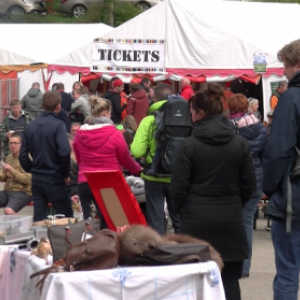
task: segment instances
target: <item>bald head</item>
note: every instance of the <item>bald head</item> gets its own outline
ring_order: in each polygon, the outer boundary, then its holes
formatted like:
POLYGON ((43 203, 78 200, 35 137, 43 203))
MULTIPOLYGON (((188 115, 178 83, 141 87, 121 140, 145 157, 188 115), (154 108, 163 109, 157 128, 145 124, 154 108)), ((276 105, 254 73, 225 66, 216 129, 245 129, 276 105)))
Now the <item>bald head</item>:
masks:
POLYGON ((183 77, 180 81, 180 86, 183 87, 189 85, 190 85, 190 81, 189 78, 185 77, 183 77))

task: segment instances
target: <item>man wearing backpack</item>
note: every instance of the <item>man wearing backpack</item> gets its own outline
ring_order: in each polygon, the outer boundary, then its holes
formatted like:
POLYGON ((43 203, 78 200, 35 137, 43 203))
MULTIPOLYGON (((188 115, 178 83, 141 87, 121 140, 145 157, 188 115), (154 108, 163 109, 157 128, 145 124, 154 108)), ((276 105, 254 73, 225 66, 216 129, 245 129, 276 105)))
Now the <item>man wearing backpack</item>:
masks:
POLYGON ((279 61, 283 62, 286 76, 289 82, 287 91, 281 96, 272 118, 272 130, 269 141, 263 159, 263 173, 264 177, 263 190, 270 200, 265 213, 272 219, 272 225, 271 230, 273 243, 275 251, 275 260, 277 272, 273 283, 274 295, 274 300, 298 300, 297 296, 299 284, 300 256, 300 176, 289 179, 298 156, 295 146, 300 147, 300 40, 296 40, 285 46, 277 54, 279 61))
MULTIPOLYGON (((164 202, 166 198, 169 212, 175 232, 179 232, 179 218, 174 210, 171 198, 169 193, 170 177, 159 177, 143 174, 141 175, 145 182, 146 203, 148 224, 160 234, 165 234, 164 217, 164 202)), ((160 84, 155 88, 154 97, 154 103, 149 107, 148 114, 140 123, 131 147, 131 152, 134 157, 139 158, 145 157, 146 164, 151 164, 153 158, 156 150, 156 142, 155 138, 156 126, 154 112, 159 111, 161 108, 167 101, 168 96, 172 94, 172 89, 170 85, 164 84, 160 84)))

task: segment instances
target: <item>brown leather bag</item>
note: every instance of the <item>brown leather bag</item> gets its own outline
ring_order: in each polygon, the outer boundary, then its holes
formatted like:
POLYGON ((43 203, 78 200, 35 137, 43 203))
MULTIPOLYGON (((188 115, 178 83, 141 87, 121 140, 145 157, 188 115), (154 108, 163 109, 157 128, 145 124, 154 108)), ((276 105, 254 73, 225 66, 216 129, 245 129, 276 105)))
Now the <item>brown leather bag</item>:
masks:
POLYGON ((97 270, 113 268, 118 264, 120 248, 120 244, 118 236, 115 232, 107 229, 103 229, 93 237, 89 239, 73 245, 69 247, 66 254, 64 258, 65 264, 64 270, 72 272, 73 271, 78 271, 97 270))
POLYGON ((141 255, 136 257, 137 262, 141 265, 150 265, 154 266, 163 265, 169 265, 190 263, 194 263, 207 261, 211 259, 208 245, 206 245, 195 243, 184 243, 182 244, 178 244, 161 246, 147 251, 141 255))
POLYGON ((42 279, 37 283, 36 287, 40 286, 40 292, 41 290, 45 279, 49 273, 52 273, 68 271, 70 272, 75 271, 81 271, 100 270, 113 268, 117 266, 119 260, 120 248, 120 243, 118 235, 114 232, 108 229, 104 229, 97 233, 94 237, 73 245, 68 248, 65 257, 57 262, 54 263, 52 267, 42 270, 31 275, 30 278, 37 277, 35 276, 43 275, 42 279))
POLYGON ((52 249, 53 255, 53 262, 58 261, 64 257, 69 247, 74 244, 81 242, 84 234, 88 234, 94 236, 94 234, 100 230, 100 221, 97 219, 88 219, 74 224, 62 225, 55 225, 48 228, 48 235, 52 249))

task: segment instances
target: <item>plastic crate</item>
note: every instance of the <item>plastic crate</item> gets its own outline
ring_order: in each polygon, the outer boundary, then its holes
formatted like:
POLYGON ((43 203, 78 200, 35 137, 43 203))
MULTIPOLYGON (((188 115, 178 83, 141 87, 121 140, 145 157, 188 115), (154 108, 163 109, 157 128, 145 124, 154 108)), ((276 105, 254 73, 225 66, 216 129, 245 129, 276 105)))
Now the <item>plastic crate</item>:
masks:
POLYGON ((30 231, 29 230, 33 220, 33 216, 15 215, 3 215, 5 216, 0 216, 0 237, 4 237, 21 233, 30 231))

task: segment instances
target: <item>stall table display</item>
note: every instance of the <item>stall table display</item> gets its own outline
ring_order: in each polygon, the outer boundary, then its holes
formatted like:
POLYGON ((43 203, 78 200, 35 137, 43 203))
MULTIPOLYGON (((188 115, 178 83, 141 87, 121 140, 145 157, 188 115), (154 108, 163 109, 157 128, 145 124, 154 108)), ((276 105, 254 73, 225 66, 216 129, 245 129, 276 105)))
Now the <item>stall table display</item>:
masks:
POLYGON ((12 245, 8 246, 0 245, 0 290, 1 300, 18 300, 22 286, 25 270, 25 266, 27 262, 30 252, 26 251, 22 251, 18 250, 19 245, 12 245))
POLYGON ((156 300, 172 299, 180 300, 186 299, 209 300, 214 299, 225 300, 222 282, 219 269, 215 262, 210 261, 203 263, 167 266, 151 267, 121 267, 107 270, 57 273, 49 274, 44 283, 40 300, 74 299, 78 300, 85 299, 126 300, 156 300))
POLYGON ((0 245, 0 300, 40 300, 40 291, 35 286, 40 278, 30 279, 30 275, 45 268, 49 267, 52 263, 52 258, 50 255, 46 260, 35 256, 30 256, 30 252, 26 250, 18 250, 19 246, 17 243, 13 245, 0 245))

